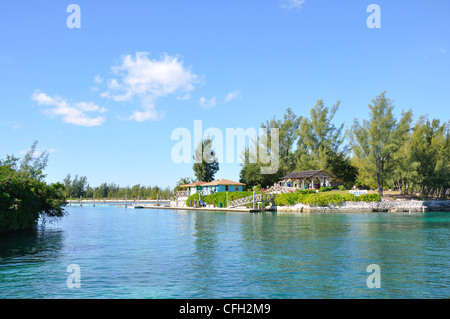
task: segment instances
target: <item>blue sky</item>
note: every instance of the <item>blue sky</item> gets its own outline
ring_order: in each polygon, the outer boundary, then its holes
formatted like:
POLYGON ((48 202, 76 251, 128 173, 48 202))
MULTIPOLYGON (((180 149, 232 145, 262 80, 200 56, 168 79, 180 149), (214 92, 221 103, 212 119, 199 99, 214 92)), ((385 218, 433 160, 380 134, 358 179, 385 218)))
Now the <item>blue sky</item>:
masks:
MULTIPOLYGON (((175 164, 170 153, 177 142, 170 139, 175 128, 194 129, 194 120, 202 120, 203 128, 255 128, 274 116, 280 118, 289 106, 298 115, 307 115, 319 98, 329 107, 341 100, 341 106, 335 117, 336 124, 352 125, 353 118, 364 119, 368 117, 368 103, 383 91, 394 100, 397 114, 403 109, 412 109, 415 117, 425 114, 443 121, 450 120, 450 1, 304 0, 214 1, 210 0, 156 1, 102 1, 27 1, 3 1, 0 10, 0 135, 0 159, 7 154, 22 155, 36 139, 40 149, 51 153, 46 174, 49 182, 61 181, 67 174, 87 176, 92 187, 104 182, 115 182, 121 185, 144 185, 173 186, 180 177, 193 177, 192 164, 175 164), (66 9, 72 2, 81 8, 81 28, 68 29, 66 21, 70 14, 66 9), (381 7, 381 28, 368 28, 366 21, 370 14, 366 10, 371 3, 381 7)), ((239 180, 240 165, 222 163, 216 177, 239 180)))

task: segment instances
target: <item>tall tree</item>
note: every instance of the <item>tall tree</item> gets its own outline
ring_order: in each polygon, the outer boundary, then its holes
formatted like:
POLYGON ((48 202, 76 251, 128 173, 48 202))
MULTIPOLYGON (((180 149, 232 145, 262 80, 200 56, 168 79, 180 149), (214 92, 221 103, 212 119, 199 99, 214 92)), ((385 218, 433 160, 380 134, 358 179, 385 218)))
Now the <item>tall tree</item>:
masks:
POLYGON ((293 112, 291 108, 287 108, 282 120, 278 120, 274 117, 271 121, 267 121, 265 125, 263 123, 262 127, 267 129, 268 133, 267 143, 271 146, 271 129, 279 129, 279 165, 280 175, 285 175, 291 172, 295 167, 295 147, 298 137, 298 133, 300 118, 293 112))
POLYGON ((201 141, 195 150, 194 155, 194 163, 193 168, 195 176, 198 181, 210 182, 214 180, 215 175, 219 169, 219 165, 217 157, 212 147, 212 141, 210 137, 208 137, 201 141))
POLYGON ((335 126, 332 121, 340 105, 339 101, 330 109, 324 105, 323 100, 318 100, 314 108, 311 109, 310 118, 301 118, 300 123, 298 145, 296 155, 297 160, 296 165, 296 169, 301 171, 306 170, 310 170, 321 169, 331 171, 330 162, 330 157, 334 157, 338 156, 339 149, 343 142, 343 137, 342 132, 344 123, 339 127, 335 126))
MULTIPOLYGON (((426 116, 421 116, 415 126, 414 126, 410 142, 409 156, 407 158, 411 163, 415 163, 416 172, 413 178, 409 179, 409 186, 415 185, 416 190, 426 197, 430 194, 436 193, 441 197, 445 197, 445 194, 450 187, 450 156, 449 123, 444 123, 441 126, 439 120, 428 120, 426 116)), ((410 192, 413 193, 413 188, 410 188, 410 192)))
POLYGON ((400 122, 397 121, 393 114, 393 108, 392 101, 385 96, 385 91, 373 100, 369 106, 370 112, 370 121, 364 120, 362 125, 355 119, 350 132, 351 141, 350 143, 354 158, 354 163, 359 172, 358 176, 361 181, 369 183, 375 179, 378 189, 379 194, 383 196, 383 188, 387 175, 392 172, 395 163, 393 155, 397 152, 404 141, 405 135, 408 131, 412 116, 411 111, 402 114, 400 122))

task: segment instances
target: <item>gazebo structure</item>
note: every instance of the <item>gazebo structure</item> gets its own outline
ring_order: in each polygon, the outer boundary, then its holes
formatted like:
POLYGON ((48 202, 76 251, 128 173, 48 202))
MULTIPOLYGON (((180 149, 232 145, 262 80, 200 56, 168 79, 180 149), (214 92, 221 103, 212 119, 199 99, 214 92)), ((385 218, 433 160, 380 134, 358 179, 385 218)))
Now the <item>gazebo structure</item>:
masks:
POLYGON ((333 178, 333 176, 323 170, 315 170, 313 171, 309 171, 293 172, 283 177, 278 183, 279 186, 286 187, 291 187, 303 189, 311 189, 324 186, 324 187, 331 186, 331 181, 333 178))

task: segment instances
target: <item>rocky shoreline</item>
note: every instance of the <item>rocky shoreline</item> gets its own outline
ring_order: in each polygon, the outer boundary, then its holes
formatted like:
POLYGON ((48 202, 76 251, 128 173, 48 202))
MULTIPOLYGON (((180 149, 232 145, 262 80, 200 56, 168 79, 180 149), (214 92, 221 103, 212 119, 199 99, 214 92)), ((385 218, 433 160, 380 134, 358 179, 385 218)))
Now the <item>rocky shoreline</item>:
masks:
POLYGON ((415 200, 405 201, 389 201, 383 200, 379 202, 345 202, 339 205, 317 206, 310 206, 299 203, 292 206, 285 206, 273 207, 273 210, 280 212, 300 212, 304 213, 323 212, 343 212, 347 213, 352 212, 419 212, 442 211, 450 212, 450 200, 442 201, 419 201, 415 200))

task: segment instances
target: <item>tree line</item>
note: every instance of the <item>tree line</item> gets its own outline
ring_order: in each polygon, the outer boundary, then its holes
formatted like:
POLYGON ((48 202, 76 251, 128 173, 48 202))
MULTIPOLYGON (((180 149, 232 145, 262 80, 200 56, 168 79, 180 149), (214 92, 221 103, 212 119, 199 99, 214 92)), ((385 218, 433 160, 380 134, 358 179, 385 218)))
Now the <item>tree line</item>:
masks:
POLYGON ((289 107, 281 119, 274 118, 261 124, 268 132, 268 141, 270 142, 272 128, 279 129, 279 156, 280 165, 277 173, 269 175, 261 175, 260 168, 264 166, 256 155, 258 147, 264 147, 258 138, 242 154, 244 161, 240 174, 240 181, 249 187, 260 185, 264 187, 272 185, 292 171, 324 170, 332 174, 336 180, 348 188, 354 185, 362 187, 377 189, 381 196, 386 188, 395 188, 412 195, 418 193, 425 198, 431 196, 446 198, 450 189, 450 124, 448 120, 442 123, 439 119, 430 120, 427 115, 420 116, 414 123, 412 110, 402 112, 399 119, 395 118, 393 101, 383 92, 369 103, 369 119, 361 121, 355 118, 350 128, 344 130, 344 123, 337 126, 332 122, 339 107, 339 101, 330 108, 325 106, 323 100, 318 100, 315 106, 311 109, 309 117, 298 116, 289 107), (250 162, 251 156, 256 156, 256 161, 250 162))
POLYGON ((63 181, 63 184, 65 188, 65 194, 66 198, 95 198, 99 199, 116 198, 123 198, 156 199, 158 195, 161 198, 169 198, 174 195, 170 187, 163 188, 156 186, 145 186, 138 184, 131 187, 129 186, 122 187, 114 183, 103 183, 99 186, 95 187, 91 187, 89 184, 86 176, 81 176, 75 175, 73 178, 69 173, 63 181))

